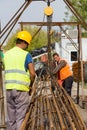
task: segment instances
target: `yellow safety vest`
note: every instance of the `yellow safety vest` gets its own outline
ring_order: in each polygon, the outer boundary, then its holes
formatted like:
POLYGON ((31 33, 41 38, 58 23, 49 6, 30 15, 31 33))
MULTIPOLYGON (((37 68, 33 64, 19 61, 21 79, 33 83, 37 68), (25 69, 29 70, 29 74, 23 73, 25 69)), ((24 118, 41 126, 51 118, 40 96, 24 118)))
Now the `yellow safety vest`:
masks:
POLYGON ((24 91, 29 91, 30 79, 30 74, 28 70, 26 73, 25 68, 25 63, 26 55, 29 53, 25 51, 18 47, 15 47, 6 52, 4 57, 5 71, 5 79, 6 89, 14 89, 24 91))

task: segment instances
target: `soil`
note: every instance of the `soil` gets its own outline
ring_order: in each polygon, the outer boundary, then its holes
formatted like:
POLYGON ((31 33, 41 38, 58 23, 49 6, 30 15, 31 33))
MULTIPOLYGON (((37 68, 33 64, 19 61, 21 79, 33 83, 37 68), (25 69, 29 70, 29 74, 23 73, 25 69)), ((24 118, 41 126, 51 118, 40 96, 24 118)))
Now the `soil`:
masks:
POLYGON ((79 88, 79 93, 78 98, 79 96, 79 103, 77 100, 77 84, 75 83, 73 83, 72 92, 72 98, 75 103, 77 109, 83 120, 86 124, 87 127, 87 89, 84 89, 81 85, 79 88), (77 102, 78 102, 78 103, 77 104, 77 102))

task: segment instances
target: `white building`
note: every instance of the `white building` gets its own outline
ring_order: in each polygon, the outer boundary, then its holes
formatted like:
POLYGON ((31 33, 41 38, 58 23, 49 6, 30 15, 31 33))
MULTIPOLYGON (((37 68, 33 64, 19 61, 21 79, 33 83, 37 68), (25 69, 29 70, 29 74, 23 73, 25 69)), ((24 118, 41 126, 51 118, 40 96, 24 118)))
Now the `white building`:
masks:
MULTIPOLYGON (((72 30, 74 31, 70 30, 68 31, 67 32, 67 33, 70 37, 72 40, 72 41, 68 39, 65 35, 64 33, 61 37, 61 39, 60 43, 55 43, 55 51, 59 53, 59 55, 65 59, 69 62, 70 66, 72 66, 72 62, 73 64, 76 60, 77 62, 78 52, 78 34, 77 30, 72 30), (73 40, 73 44, 72 42, 73 40)), ((81 49, 82 55, 82 59, 83 61, 87 61, 87 38, 81 38, 81 44, 82 42, 81 47, 82 45, 81 49)))

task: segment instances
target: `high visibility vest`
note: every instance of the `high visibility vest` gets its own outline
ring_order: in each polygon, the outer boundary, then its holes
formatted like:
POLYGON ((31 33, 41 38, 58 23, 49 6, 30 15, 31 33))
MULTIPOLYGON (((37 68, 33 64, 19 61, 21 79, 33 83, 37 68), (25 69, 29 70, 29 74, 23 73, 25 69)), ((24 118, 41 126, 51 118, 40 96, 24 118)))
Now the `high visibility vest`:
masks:
MULTIPOLYGON (((68 63, 67 63, 65 67, 62 68, 59 72, 60 80, 63 80, 70 76, 72 76, 72 70, 71 72, 70 67, 68 63)), ((61 58, 60 60, 62 60, 61 58)))
POLYGON ((30 74, 28 70, 26 73, 25 68, 25 63, 26 55, 29 53, 25 51, 18 47, 15 47, 6 52, 4 57, 5 71, 5 83, 6 89, 14 89, 24 91, 29 91, 30 79, 30 74))

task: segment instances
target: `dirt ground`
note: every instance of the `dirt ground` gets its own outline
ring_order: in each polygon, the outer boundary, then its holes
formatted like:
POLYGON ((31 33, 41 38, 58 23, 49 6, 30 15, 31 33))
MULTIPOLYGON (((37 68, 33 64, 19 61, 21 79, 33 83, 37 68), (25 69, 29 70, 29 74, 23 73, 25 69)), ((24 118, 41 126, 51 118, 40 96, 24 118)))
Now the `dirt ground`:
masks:
POLYGON ((77 104, 77 97, 76 99, 77 95, 76 97, 77 93, 77 84, 75 83, 73 83, 72 92, 72 98, 74 101, 78 111, 82 118, 86 124, 87 127, 87 89, 83 89, 83 88, 81 85, 79 88, 79 104, 77 104))

